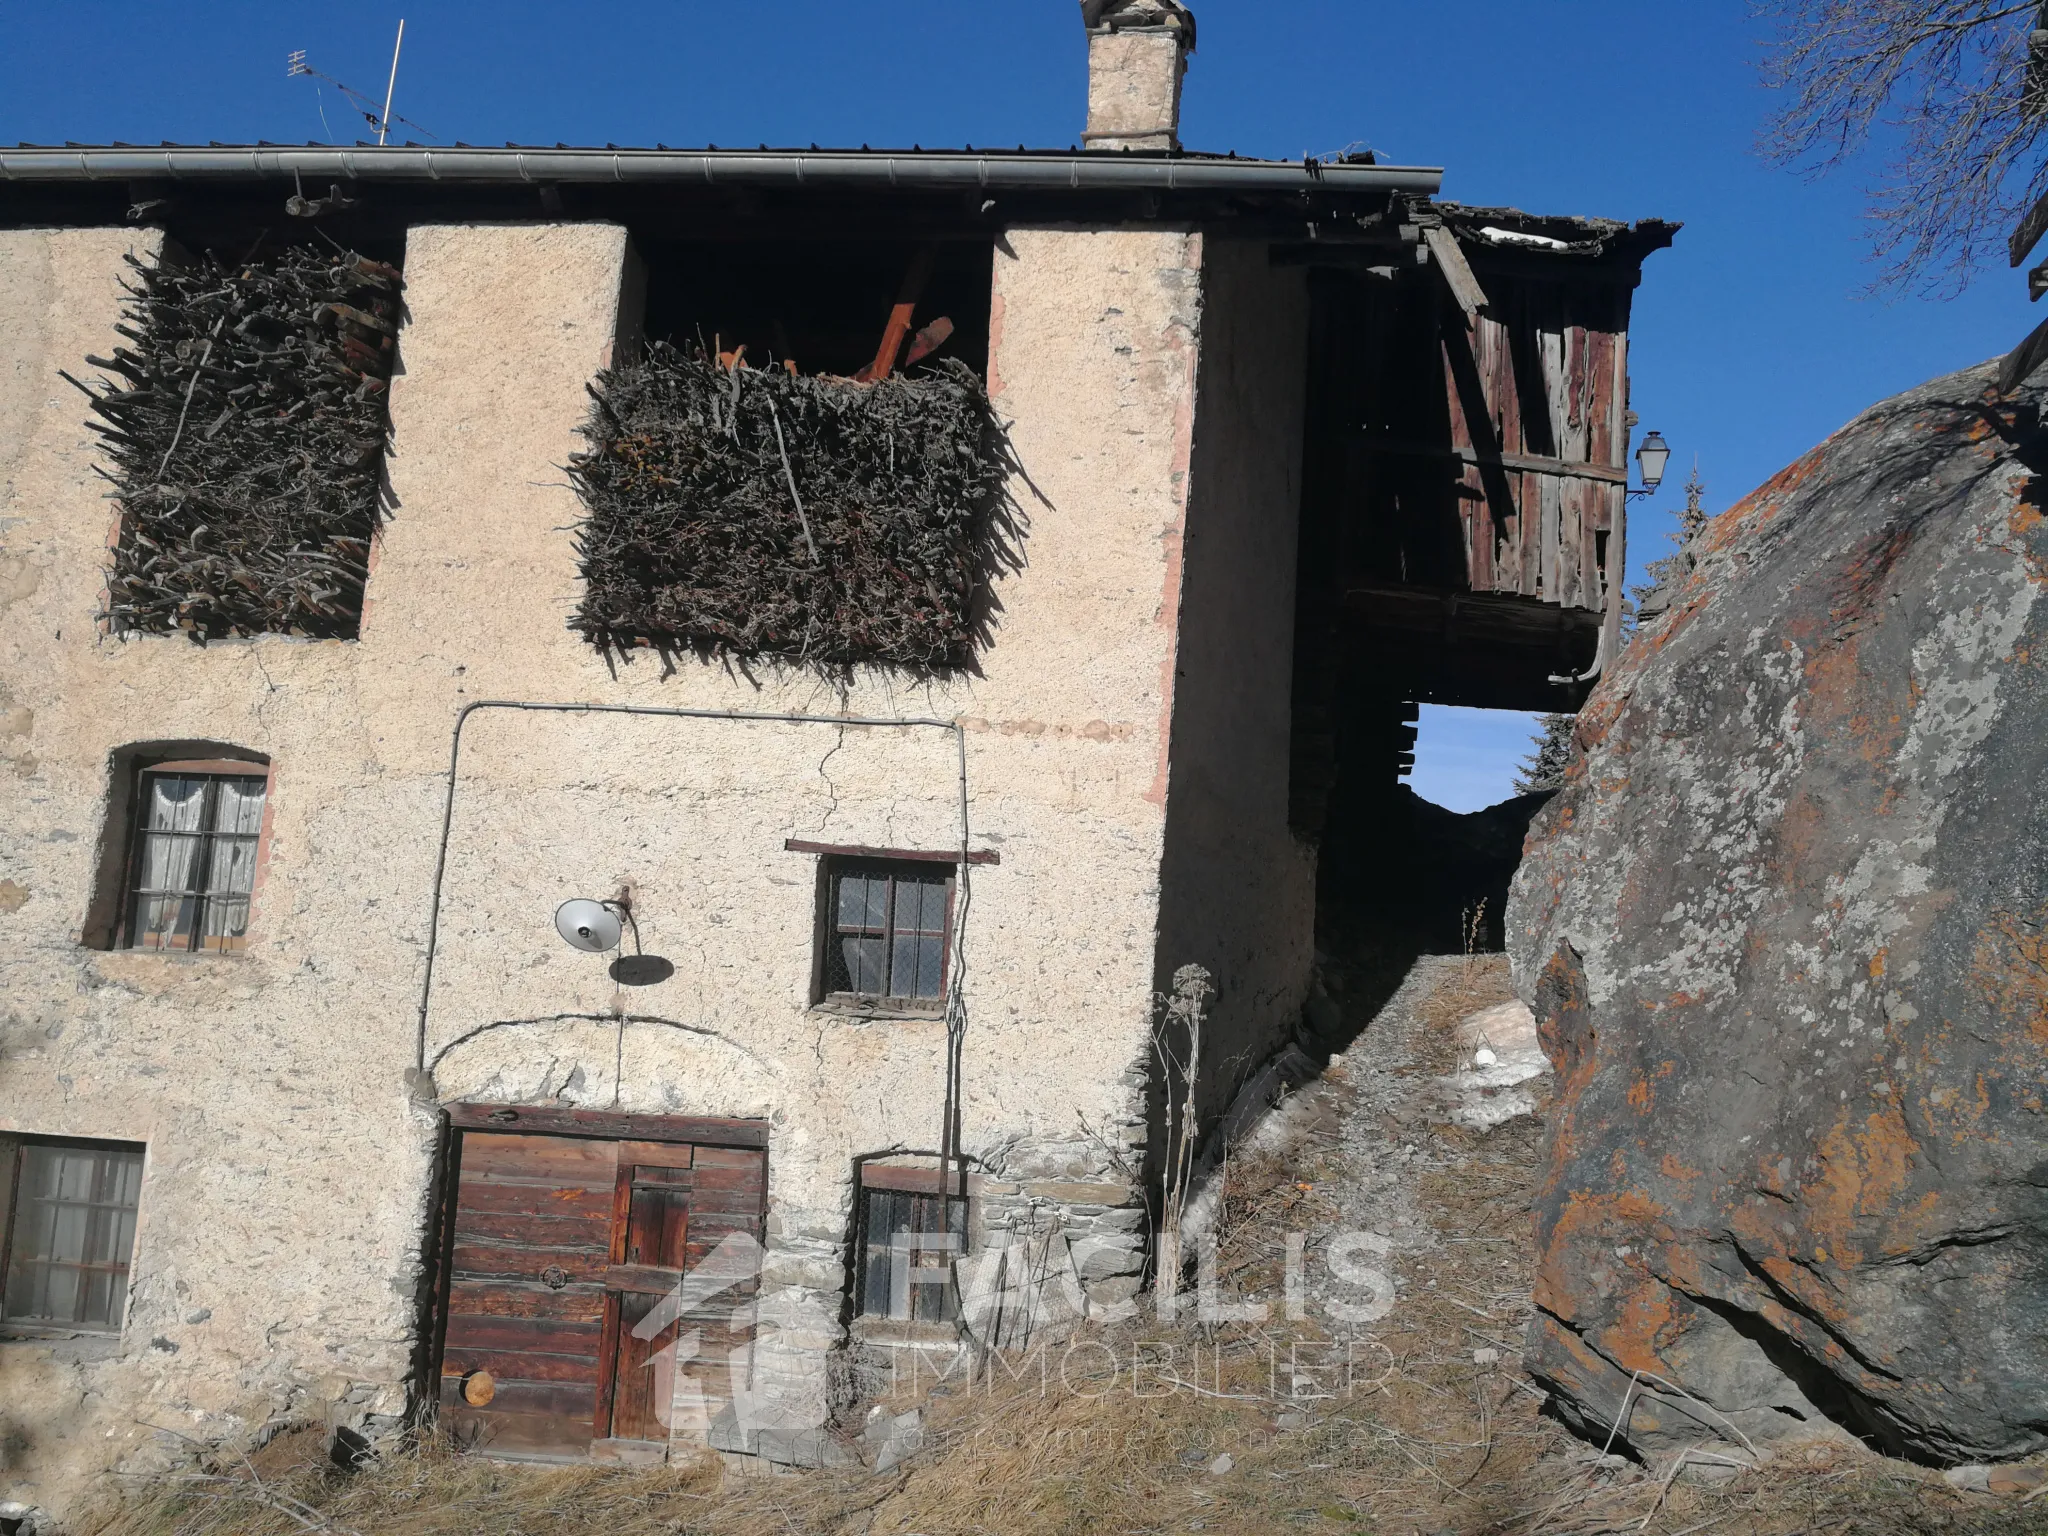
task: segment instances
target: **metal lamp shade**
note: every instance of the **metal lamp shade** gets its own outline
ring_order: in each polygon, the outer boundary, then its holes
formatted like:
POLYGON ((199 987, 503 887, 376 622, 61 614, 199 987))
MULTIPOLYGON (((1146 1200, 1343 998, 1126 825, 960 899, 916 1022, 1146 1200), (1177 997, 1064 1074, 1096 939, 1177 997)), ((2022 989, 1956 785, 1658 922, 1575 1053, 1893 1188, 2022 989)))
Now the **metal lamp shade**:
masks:
POLYGON ((555 925, 562 938, 573 947, 590 953, 602 953, 617 947, 622 935, 621 919, 606 903, 589 899, 572 899, 560 905, 555 915, 555 925))

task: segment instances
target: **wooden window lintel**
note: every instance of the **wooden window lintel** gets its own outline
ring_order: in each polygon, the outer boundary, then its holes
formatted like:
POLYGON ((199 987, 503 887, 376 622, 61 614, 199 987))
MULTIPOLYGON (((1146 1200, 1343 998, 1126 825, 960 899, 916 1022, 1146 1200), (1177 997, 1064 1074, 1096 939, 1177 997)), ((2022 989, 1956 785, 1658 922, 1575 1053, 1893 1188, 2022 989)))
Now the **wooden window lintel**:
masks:
MULTIPOLYGON (((828 844, 792 838, 785 840, 785 851, 814 855, 957 864, 961 861, 960 849, 942 851, 897 849, 852 845, 828 844)), ((966 863, 977 866, 999 865, 1000 854, 992 850, 969 850, 966 855, 966 863)))
MULTIPOLYGON (((940 1171, 935 1167, 869 1163, 861 1164, 860 1181, 864 1189, 887 1189, 936 1195, 941 1192, 940 1171)), ((962 1198, 977 1193, 982 1182, 981 1176, 969 1174, 963 1190, 960 1173, 957 1169, 951 1181, 954 1198, 962 1198)))

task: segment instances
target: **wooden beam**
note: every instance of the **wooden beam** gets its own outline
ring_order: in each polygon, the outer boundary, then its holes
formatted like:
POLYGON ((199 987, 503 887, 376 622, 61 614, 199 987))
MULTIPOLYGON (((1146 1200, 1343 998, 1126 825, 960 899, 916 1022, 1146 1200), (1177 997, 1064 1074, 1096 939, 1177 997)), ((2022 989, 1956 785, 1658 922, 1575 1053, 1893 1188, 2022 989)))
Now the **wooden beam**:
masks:
MULTIPOLYGON (((828 844, 791 838, 785 840, 785 850, 804 854, 958 864, 961 857, 959 850, 912 850, 853 845, 828 844)), ((967 864, 979 866, 1000 864, 1000 854, 991 850, 970 850, 966 857, 967 864)))
POLYGON ((1588 479, 1626 486, 1629 476, 1627 469, 1525 454, 1484 452, 1460 447, 1426 445, 1391 438, 1373 438, 1368 440, 1368 450, 1414 456, 1443 458, 1525 472, 1588 479))
POLYGON ((2048 321, 2043 321, 2001 363, 1997 383, 1997 392, 2002 395, 2008 394, 2036 371, 2044 361, 2048 361, 2048 321))
POLYGON ((1452 295, 1466 314, 1469 323, 1487 305, 1487 297, 1467 261, 1455 236, 1441 226, 1429 226, 1424 231, 1424 239, 1452 295))
POLYGON ((662 1141, 733 1147, 766 1148, 769 1143, 769 1121, 754 1119, 658 1116, 546 1106, 464 1102, 447 1106, 450 1123, 457 1129, 589 1137, 611 1140, 662 1141))
POLYGON ((1402 226, 1400 230, 1376 231, 1353 237, 1332 237, 1310 242, 1276 242, 1268 246, 1268 263, 1273 266, 1324 266, 1350 268, 1390 265, 1404 267, 1418 263, 1420 235, 1415 226, 1402 226))
POLYGON ((2010 237, 2008 245, 2011 267, 2018 267, 2026 258, 2044 234, 2048 234, 2048 193, 2044 193, 2030 208, 2010 237))
MULTIPOLYGON (((941 1175, 937 1168, 911 1167, 862 1163, 859 1180, 864 1188, 935 1194, 941 1193, 941 1175)), ((977 1175, 970 1176, 963 1188, 959 1171, 955 1170, 951 1181, 954 1195, 981 1193, 984 1181, 977 1175)))
POLYGON ((897 302, 893 306, 874 360, 856 379, 873 381, 887 377, 894 369, 905 339, 909 334, 917 301, 921 298, 934 264, 934 253, 927 245, 916 252, 900 289, 897 302))

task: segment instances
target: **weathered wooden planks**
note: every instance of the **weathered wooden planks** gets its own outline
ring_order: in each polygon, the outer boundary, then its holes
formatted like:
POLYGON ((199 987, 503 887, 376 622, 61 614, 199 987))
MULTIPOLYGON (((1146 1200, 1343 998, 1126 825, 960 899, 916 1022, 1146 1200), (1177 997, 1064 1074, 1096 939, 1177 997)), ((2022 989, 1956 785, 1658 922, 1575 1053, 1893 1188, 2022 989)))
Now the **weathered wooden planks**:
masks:
POLYGON ((606 1437, 649 1442, 667 1437, 662 1384, 673 1380, 672 1364, 723 1383, 727 1355, 752 1345, 746 1304, 758 1287, 752 1275, 642 1340, 633 1328, 727 1237, 740 1232, 759 1242, 765 1215, 767 1158, 765 1125, 755 1122, 465 1104, 451 1115, 457 1126, 440 1370, 443 1417, 459 1439, 497 1454, 540 1459, 581 1459, 606 1437), (685 1329, 698 1334, 707 1363, 692 1368, 662 1354, 685 1329))
POLYGON ((616 1145, 602 1140, 472 1130, 460 1138, 450 1266, 451 1290, 442 1355, 442 1401, 458 1437, 522 1454, 573 1457, 587 1454, 597 1408, 603 1291, 597 1282, 610 1258, 613 1192, 617 1174, 616 1145), (483 1405, 464 1398, 462 1384, 476 1372, 488 1372, 491 1392, 483 1405), (520 1316, 525 1327, 505 1327, 509 1316, 520 1316), (479 1325, 468 1320, 477 1311, 488 1320, 479 1325))
POLYGON ((1482 314, 1443 313, 1444 376, 1450 405, 1451 455, 1463 462, 1456 489, 1470 590, 1511 593, 1566 607, 1599 611, 1606 602, 1603 535, 1614 524, 1626 482, 1625 334, 1614 327, 1612 298, 1575 293, 1567 284, 1494 274, 1488 277, 1491 306, 1482 314))

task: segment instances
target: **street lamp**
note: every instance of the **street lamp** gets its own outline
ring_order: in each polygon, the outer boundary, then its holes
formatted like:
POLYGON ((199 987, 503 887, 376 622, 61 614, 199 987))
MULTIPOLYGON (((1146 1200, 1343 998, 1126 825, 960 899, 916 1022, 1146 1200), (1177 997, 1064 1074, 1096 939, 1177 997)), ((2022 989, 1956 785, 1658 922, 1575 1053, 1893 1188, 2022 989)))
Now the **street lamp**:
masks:
POLYGON ((1628 492, 1629 495, 1648 495, 1654 493, 1661 483, 1671 451, 1659 432, 1651 431, 1639 446, 1636 455, 1642 482, 1642 490, 1628 492))

